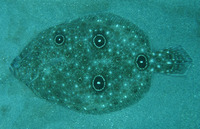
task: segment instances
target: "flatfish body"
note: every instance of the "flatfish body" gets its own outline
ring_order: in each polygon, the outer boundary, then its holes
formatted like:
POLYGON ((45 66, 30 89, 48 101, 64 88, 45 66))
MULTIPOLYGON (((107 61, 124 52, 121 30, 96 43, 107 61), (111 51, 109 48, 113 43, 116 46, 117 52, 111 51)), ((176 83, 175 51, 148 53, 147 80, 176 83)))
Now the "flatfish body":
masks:
POLYGON ((153 72, 158 72, 172 74, 181 74, 185 72, 192 61, 188 54, 180 47, 166 49, 153 53, 149 46, 149 42, 147 36, 134 24, 128 20, 116 15, 108 13, 103 13, 101 14, 97 14, 85 16, 62 24, 51 27, 43 31, 33 38, 23 50, 13 61, 10 68, 15 77, 24 83, 38 96, 45 99, 50 102, 84 113, 97 114, 107 113, 123 109, 139 101, 149 89, 151 84, 151 77, 153 72))

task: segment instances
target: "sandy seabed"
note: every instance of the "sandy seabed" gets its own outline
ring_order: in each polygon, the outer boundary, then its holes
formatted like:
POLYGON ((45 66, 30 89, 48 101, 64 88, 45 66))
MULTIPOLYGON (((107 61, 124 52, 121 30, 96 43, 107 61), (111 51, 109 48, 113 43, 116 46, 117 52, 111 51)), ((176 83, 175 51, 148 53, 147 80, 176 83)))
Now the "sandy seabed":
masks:
POLYGON ((140 129, 144 128, 153 129, 196 129, 200 128, 200 77, 199 73, 200 69, 200 12, 200 0, 170 0, 166 1, 162 0, 149 0, 142 2, 139 0, 127 0, 123 2, 119 0, 103 1, 105 0, 73 0, 41 1, 37 0, 33 2, 31 1, 16 1, 12 0, 8 1, 4 0, 0 2, 0 24, 1 26, 0 51, 0 129, 33 129, 37 128, 48 129, 79 129, 83 128, 88 129, 140 129), (181 45, 189 54, 193 58, 193 63, 185 75, 181 76, 172 76, 161 74, 154 74, 150 91, 146 95, 140 102, 134 105, 117 112, 101 115, 90 115, 78 113, 50 103, 34 95, 31 90, 27 88, 24 84, 20 82, 10 73, 9 68, 10 63, 33 37, 41 31, 51 26, 88 14, 96 12, 111 12, 130 20, 141 28, 149 37, 152 50, 157 50, 173 46, 181 45))

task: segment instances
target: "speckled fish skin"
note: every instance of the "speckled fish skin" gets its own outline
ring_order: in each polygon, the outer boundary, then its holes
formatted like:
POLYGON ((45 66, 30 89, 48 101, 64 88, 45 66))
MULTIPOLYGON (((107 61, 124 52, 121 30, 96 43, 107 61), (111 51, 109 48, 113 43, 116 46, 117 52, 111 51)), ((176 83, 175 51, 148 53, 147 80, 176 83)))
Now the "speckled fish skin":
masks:
POLYGON ((157 72, 171 74, 183 74, 187 69, 192 61, 192 60, 182 47, 176 47, 162 50, 155 52, 151 51, 147 35, 134 24, 128 20, 116 15, 108 13, 102 13, 100 14, 88 15, 50 28, 39 33, 23 50, 13 61, 10 68, 15 77, 24 83, 38 96, 45 99, 50 102, 55 103, 79 112, 93 114, 98 114, 107 113, 123 109, 139 101, 149 90, 151 83, 151 79, 152 73, 157 72), (99 85, 103 83, 103 88, 99 91, 94 88, 97 85, 94 78, 99 75, 104 78, 104 83, 99 81, 97 82, 99 85), (104 46, 100 48, 94 45, 97 43, 102 41, 104 46), (63 42, 59 45, 58 42, 63 38, 63 42), (96 42, 97 36, 102 39, 96 42))

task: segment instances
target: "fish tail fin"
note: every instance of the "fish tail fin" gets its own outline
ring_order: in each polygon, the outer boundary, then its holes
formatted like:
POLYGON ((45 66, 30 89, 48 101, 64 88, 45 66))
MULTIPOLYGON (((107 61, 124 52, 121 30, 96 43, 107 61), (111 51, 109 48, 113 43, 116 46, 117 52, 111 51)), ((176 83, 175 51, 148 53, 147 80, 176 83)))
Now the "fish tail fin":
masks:
POLYGON ((181 46, 176 46, 178 47, 172 47, 158 51, 154 53, 152 53, 152 59, 150 61, 155 72, 171 74, 184 74, 190 66, 192 62, 192 59, 187 53, 181 46))

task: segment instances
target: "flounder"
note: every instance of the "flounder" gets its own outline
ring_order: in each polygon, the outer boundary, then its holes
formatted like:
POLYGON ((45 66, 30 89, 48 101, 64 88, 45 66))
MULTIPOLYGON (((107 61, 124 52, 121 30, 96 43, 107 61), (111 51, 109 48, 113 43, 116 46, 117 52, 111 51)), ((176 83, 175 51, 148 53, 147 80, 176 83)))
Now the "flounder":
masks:
POLYGON ((153 73, 180 74, 184 74, 192 62, 191 58, 181 46, 168 48, 154 52, 152 52, 147 35, 133 23, 130 21, 117 15, 109 13, 102 13, 98 14, 88 15, 49 28, 41 32, 34 38, 27 45, 17 57, 12 61, 10 69, 16 78, 25 84, 38 96, 45 99, 50 102, 55 103, 79 112, 93 114, 97 114, 108 113, 120 110, 137 102, 148 92, 151 84, 151 78, 153 73))

